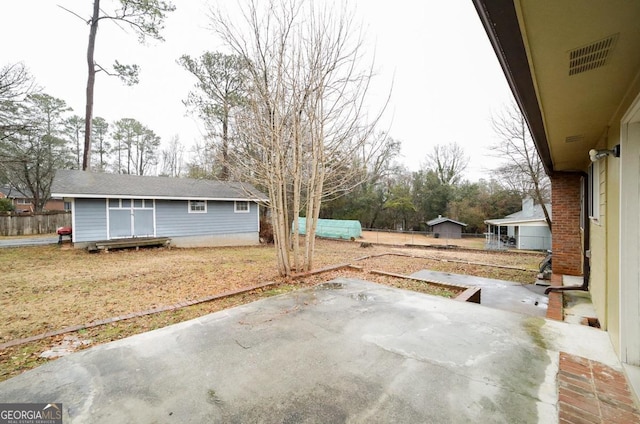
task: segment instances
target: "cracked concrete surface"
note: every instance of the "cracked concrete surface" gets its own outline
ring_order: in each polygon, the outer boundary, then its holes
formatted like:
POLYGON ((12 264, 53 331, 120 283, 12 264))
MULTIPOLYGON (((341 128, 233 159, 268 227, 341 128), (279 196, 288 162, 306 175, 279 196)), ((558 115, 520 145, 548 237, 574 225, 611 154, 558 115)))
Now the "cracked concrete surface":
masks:
POLYGON ((75 353, 0 383, 0 402, 63 402, 65 423, 162 422, 199 423, 203 422, 252 423, 350 422, 357 423, 417 422, 549 423, 557 421, 555 377, 560 349, 616 366, 616 360, 605 333, 597 330, 451 300, 350 279, 338 279, 333 282, 244 305, 189 321, 75 353))
POLYGON ((532 284, 522 284, 514 282, 466 275, 427 270, 422 270, 412 274, 412 277, 435 281, 472 286, 481 288, 481 304, 489 307, 536 316, 545 317, 548 304, 548 296, 544 294, 545 287, 532 284))

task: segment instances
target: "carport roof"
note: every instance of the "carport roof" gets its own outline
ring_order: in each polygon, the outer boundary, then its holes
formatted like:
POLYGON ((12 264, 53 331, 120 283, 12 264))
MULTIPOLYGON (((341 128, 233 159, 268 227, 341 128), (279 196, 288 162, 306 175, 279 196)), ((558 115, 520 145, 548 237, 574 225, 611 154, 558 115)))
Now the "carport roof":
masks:
MULTIPOLYGON (((541 205, 535 205, 531 211, 525 210, 518 211, 503 218, 484 220, 485 223, 493 225, 515 225, 539 222, 541 226, 546 226, 548 225, 543 211, 541 205)), ((550 204, 546 204, 547 212, 551 218, 552 209, 550 204)))
POLYGON ((544 218, 531 218, 525 219, 521 218, 517 219, 511 218, 504 218, 502 219, 493 219, 483 221, 487 224, 498 226, 513 226, 525 224, 532 224, 539 223, 539 226, 549 226, 544 218))
POLYGON ((217 200, 266 201, 268 197, 249 184, 237 182, 227 182, 181 178, 130 175, 122 174, 96 173, 76 170, 57 170, 51 190, 53 196, 76 198, 119 198, 123 197, 132 198, 167 199, 183 200, 188 199, 217 200))

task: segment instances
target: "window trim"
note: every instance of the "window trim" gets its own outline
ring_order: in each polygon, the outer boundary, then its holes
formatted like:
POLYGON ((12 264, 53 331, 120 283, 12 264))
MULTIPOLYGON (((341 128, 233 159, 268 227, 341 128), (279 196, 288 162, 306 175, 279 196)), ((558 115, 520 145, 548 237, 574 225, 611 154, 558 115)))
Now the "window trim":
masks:
POLYGON ((134 210, 155 209, 154 199, 122 198, 107 198, 107 205, 108 209, 123 209, 134 210), (140 201, 140 205, 136 206, 136 201, 140 201))
POLYGON ((193 214, 206 214, 207 212, 207 203, 209 203, 205 200, 188 200, 188 213, 193 214), (196 202, 201 203, 205 206, 203 210, 198 210, 193 208, 196 204, 196 202))
POLYGON ((250 213, 250 202, 248 201, 234 201, 234 212, 237 213, 250 213), (238 206, 240 204, 246 204, 246 209, 239 209, 238 206))

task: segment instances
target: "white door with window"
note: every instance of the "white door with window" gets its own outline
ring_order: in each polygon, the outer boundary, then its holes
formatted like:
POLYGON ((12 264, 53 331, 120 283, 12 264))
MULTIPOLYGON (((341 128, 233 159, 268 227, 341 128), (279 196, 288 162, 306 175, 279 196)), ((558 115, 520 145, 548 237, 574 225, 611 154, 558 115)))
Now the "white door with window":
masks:
POLYGON ((146 199, 108 199, 108 217, 109 239, 120 238, 143 237, 151 237, 155 236, 155 207, 154 200, 146 199))

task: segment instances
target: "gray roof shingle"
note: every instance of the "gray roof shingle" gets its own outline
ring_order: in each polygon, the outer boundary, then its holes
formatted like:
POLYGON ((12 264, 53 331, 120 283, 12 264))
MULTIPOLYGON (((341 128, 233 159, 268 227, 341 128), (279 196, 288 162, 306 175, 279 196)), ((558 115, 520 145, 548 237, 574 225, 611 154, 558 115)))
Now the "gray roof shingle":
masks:
MULTIPOLYGON (((534 205, 532 210, 526 211, 527 210, 522 210, 506 216, 504 219, 545 219, 544 212, 541 205, 538 204, 534 205)), ((551 204, 547 204, 545 205, 550 216, 552 212, 551 204)))
POLYGON ((467 226, 467 224, 445 217, 439 217, 432 220, 431 220, 426 223, 429 226, 434 226, 440 224, 444 222, 449 222, 462 226, 467 226))
MULTIPOLYGON (((516 225, 523 222, 533 222, 540 221, 541 224, 547 225, 545 216, 542 208, 540 204, 532 206, 534 207, 529 210, 522 210, 506 216, 506 217, 499 219, 489 219, 483 222, 493 225, 516 225)), ((552 218, 552 209, 550 204, 545 204, 550 218, 552 218)))
POLYGON ((2 193, 5 197, 12 198, 26 198, 28 199, 33 197, 32 195, 28 195, 15 188, 8 186, 0 186, 0 193, 2 193))
POLYGON ((51 189, 52 196, 82 198, 145 198, 168 199, 242 200, 266 201, 268 197, 249 184, 234 182, 226 182, 180 178, 100 173, 75 170, 57 170, 51 189))

